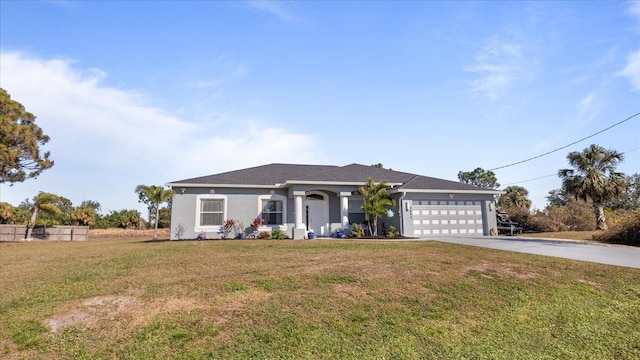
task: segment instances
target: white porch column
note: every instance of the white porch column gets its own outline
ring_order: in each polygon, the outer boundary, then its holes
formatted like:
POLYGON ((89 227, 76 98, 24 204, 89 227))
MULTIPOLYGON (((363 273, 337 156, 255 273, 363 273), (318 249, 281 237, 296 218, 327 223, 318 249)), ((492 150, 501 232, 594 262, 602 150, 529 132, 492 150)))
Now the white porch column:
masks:
POLYGON ((348 212, 349 208, 349 196, 351 196, 351 192, 340 192, 341 216, 341 221, 342 227, 343 229, 349 226, 349 222, 348 212))
POLYGON ((303 191, 294 191, 293 193, 295 200, 295 229, 300 229, 304 230, 305 226, 303 222, 303 196, 305 196, 305 192, 303 191))

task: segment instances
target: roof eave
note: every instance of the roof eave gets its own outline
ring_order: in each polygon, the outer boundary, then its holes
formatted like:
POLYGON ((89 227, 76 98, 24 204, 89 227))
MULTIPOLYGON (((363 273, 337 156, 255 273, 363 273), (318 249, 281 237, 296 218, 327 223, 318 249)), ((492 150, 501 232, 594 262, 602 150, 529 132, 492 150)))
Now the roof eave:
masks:
POLYGON ((269 185, 261 184, 222 184, 200 183, 181 183, 167 183, 164 185, 170 187, 199 188, 275 188, 279 188, 284 187, 280 184, 269 185))
POLYGON ((506 192, 499 190, 482 189, 474 190, 465 190, 443 189, 408 189, 400 188, 398 189, 391 189, 389 193, 447 193, 470 194, 489 194, 498 195, 503 194, 506 192))
MULTIPOLYGON (((291 185, 330 185, 355 186, 366 185, 368 182, 355 182, 333 181, 313 181, 291 180, 281 184, 265 185, 267 184, 224 184, 202 183, 185 183, 175 182, 165 183, 165 186, 172 187, 198 188, 209 187, 238 188, 285 188, 291 185)), ((386 183, 391 188, 402 185, 402 183, 386 183)))
MULTIPOLYGON (((293 180, 287 180, 281 187, 286 187, 289 185, 337 185, 354 186, 358 186, 365 185, 368 183, 365 181, 350 182, 346 181, 315 181, 293 180)), ((403 185, 403 183, 385 183, 391 188, 403 185)), ((374 183, 379 183, 378 181, 374 183)))

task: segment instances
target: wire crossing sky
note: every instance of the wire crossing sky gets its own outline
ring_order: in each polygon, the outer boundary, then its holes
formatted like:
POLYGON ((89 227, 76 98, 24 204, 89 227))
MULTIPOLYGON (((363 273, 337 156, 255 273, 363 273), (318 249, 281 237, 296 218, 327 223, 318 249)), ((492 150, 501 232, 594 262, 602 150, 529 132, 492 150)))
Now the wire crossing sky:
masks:
MULTIPOLYGON (((504 187, 511 185, 534 181, 554 176, 558 177, 558 172, 555 173, 530 179, 517 181, 501 185, 504 187)), ((624 152, 622 152, 622 154, 626 154, 630 152, 635 151, 640 149, 640 147, 636 147, 636 148, 628 150, 624 152)))
POLYGON ((555 149, 533 157, 520 161, 494 168, 488 170, 492 171, 505 168, 517 165, 539 158, 553 153, 571 146, 593 137, 606 131, 612 129, 612 128, 632 119, 640 114, 639 112, 633 115, 604 129, 597 132, 561 147, 555 149))

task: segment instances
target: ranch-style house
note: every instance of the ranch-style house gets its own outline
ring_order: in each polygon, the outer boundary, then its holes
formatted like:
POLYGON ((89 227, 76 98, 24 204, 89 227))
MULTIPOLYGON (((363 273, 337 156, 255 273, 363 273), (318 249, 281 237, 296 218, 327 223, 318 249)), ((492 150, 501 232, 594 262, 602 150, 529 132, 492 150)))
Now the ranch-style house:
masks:
MULTIPOLYGON (((310 231, 315 237, 334 236, 338 230, 348 234, 353 223, 364 224, 369 220, 362 209, 363 200, 358 191, 359 186, 366 184, 370 177, 376 182, 386 181, 391 196, 395 201, 395 206, 377 221, 379 229, 393 225, 401 235, 409 237, 428 237, 434 235, 489 235, 492 228, 496 227, 495 199, 501 192, 497 190, 482 189, 468 184, 364 165, 354 164, 343 166, 284 164, 276 163, 172 182, 165 184, 174 190, 171 219, 171 240, 177 239, 176 228, 183 228, 182 239, 219 238, 223 236, 222 225, 225 220, 234 219, 248 227, 257 216, 265 220, 260 231, 282 230, 292 239, 308 238, 310 231)), ((244 228, 235 231, 244 233, 244 228)))

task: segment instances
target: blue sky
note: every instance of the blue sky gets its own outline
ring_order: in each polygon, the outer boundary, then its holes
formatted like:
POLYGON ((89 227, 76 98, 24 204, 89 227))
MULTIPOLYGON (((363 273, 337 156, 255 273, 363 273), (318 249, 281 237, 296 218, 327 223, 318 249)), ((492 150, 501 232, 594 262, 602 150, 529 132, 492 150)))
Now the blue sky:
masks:
MULTIPOLYGON (((595 133, 640 111, 640 2, 609 1, 531 2, 341 1, 313 2, 227 1, 0 1, 0 86, 38 117, 36 121, 52 139, 45 147, 57 164, 36 179, 13 185, 0 185, 0 199, 15 204, 44 190, 68 197, 76 206, 83 200, 99 200, 103 210, 142 209, 133 190, 139 184, 157 184, 274 162, 336 165, 381 163, 393 169, 457 181, 457 173, 480 167, 491 169, 539 155, 595 133)), ((542 158, 495 171, 500 184, 525 186, 537 208, 544 208, 548 191, 560 187, 557 170, 567 167, 566 154, 595 143, 627 154, 619 170, 629 174, 640 172, 640 115, 590 139, 542 158)))

